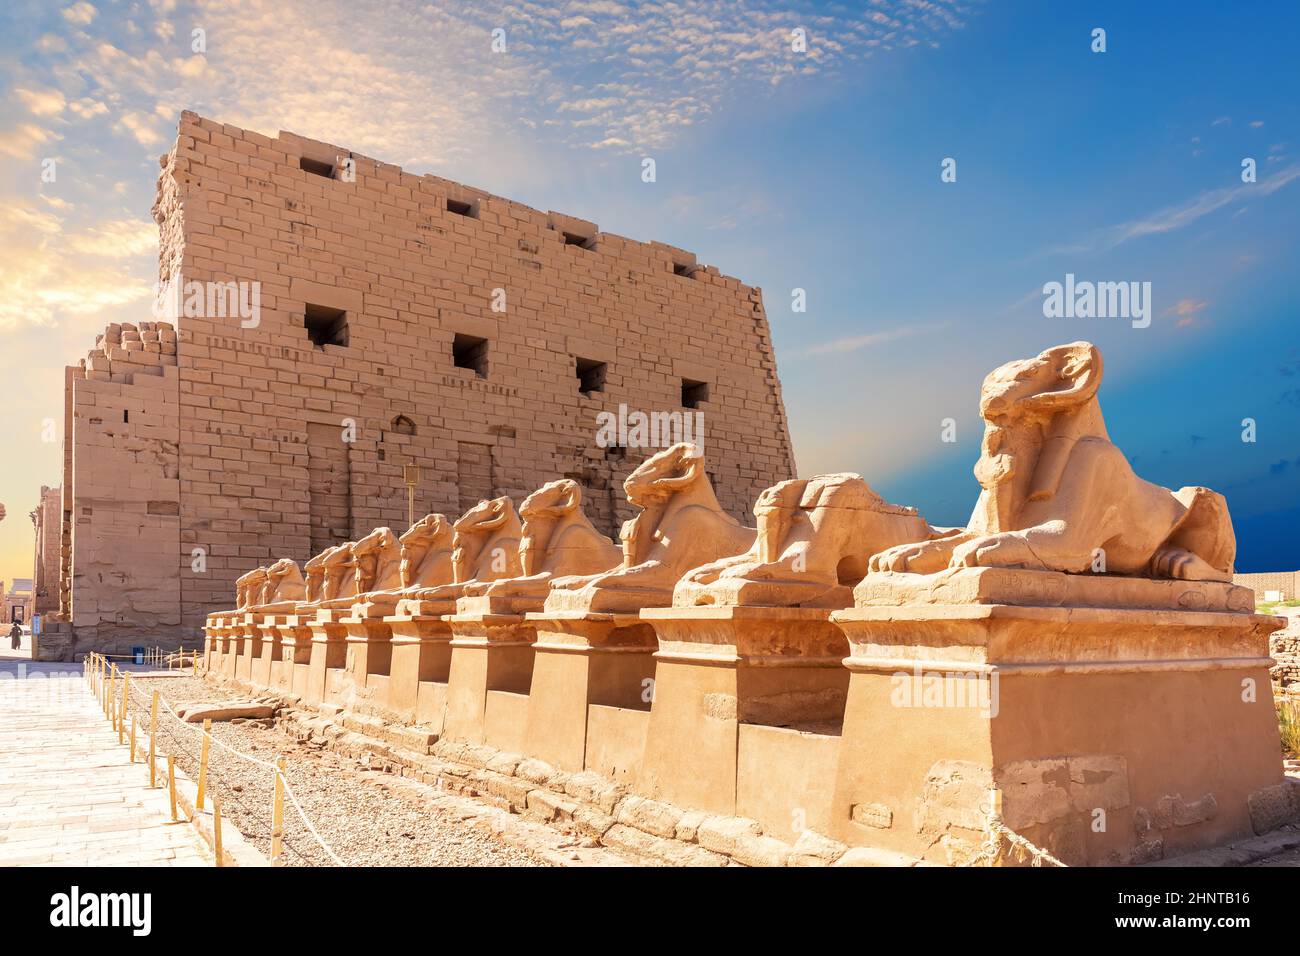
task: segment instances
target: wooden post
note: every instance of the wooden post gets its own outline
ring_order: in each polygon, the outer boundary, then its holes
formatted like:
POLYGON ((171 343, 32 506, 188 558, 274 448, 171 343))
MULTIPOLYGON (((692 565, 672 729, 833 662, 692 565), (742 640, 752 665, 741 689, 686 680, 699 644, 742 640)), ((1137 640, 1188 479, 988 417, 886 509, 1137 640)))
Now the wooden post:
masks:
POLYGON ((210 741, 209 736, 211 724, 211 719, 205 719, 203 723, 203 730, 204 734, 201 746, 201 751, 196 808, 201 811, 204 807, 209 750, 210 741))
POLYGON ((173 822, 178 821, 176 798, 175 780, 174 759, 173 755, 169 753, 167 756, 167 762, 171 816, 173 822))
POLYGON ((129 746, 129 762, 133 764, 136 753, 136 718, 134 714, 131 716, 129 746))
POLYGON ((118 733, 119 745, 123 744, 126 727, 127 714, 129 713, 129 672, 124 671, 121 696, 121 700, 118 717, 118 733))
POLYGON ((271 857, 272 865, 279 865, 279 860, 282 852, 284 780, 285 758, 281 756, 274 761, 276 768, 273 807, 271 857))
POLYGON ((105 702, 105 715, 114 727, 116 724, 115 705, 116 683, 116 674, 117 668, 115 663, 110 673, 105 702))
POLYGON ((223 866, 223 856, 221 834, 221 801, 219 796, 214 796, 213 800, 214 804, 214 810, 213 821, 214 833, 215 865, 219 867, 223 866))
POLYGON ((150 737, 149 758, 149 785, 152 789, 156 786, 156 745, 159 692, 155 690, 152 695, 150 737))

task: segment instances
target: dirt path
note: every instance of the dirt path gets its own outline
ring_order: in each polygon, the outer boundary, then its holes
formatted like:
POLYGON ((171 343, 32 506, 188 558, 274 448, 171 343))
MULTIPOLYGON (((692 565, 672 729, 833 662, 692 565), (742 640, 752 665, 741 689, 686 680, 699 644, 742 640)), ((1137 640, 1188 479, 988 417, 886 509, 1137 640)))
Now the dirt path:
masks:
MULTIPOLYGON (((347 865, 432 866, 538 866, 584 858, 576 842, 552 829, 525 821, 503 810, 405 778, 368 770, 348 758, 296 741, 264 722, 214 723, 213 738, 266 763, 284 755, 289 783, 322 838, 347 865)), ((240 759, 214 746, 210 752, 210 780, 223 799, 223 814, 263 853, 269 856, 273 789, 273 772, 240 759)), ((143 713, 154 688, 175 708, 178 704, 232 699, 228 691, 215 690, 192 676, 133 680, 135 705, 143 713)), ((180 766, 197 781, 201 737, 195 725, 182 725, 170 716, 159 716, 159 747, 174 753, 180 766)), ((331 859, 307 831, 297 813, 286 804, 284 864, 291 865, 331 865, 331 859)))

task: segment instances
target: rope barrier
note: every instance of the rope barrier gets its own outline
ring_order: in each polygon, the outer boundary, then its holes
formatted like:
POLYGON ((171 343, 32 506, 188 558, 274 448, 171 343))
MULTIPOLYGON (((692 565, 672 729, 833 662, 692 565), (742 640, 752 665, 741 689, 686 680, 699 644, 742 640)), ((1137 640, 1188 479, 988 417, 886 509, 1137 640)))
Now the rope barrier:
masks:
MULTIPOLYGON (((1001 792, 995 789, 991 793, 986 812, 985 837, 979 857, 972 861, 973 866, 982 860, 984 865, 993 866, 1002 852, 1002 841, 1009 843, 1011 847, 1030 858, 1030 865, 1036 867, 1047 865, 1065 868, 1066 864, 1047 851, 1005 826, 1001 814, 1001 792)), ((200 735, 222 750, 255 766, 269 770, 282 783, 285 794, 299 816, 306 830, 335 865, 341 866, 347 865, 333 850, 319 833, 301 805, 286 775, 276 764, 256 758, 225 743, 201 727, 184 720, 160 693, 158 697, 165 713, 184 727, 200 735)), ((106 665, 110 656, 96 653, 88 656, 87 679, 92 686, 103 679, 103 672, 96 673, 94 668, 99 665, 92 659, 97 657, 106 665)), ((305 861, 309 862, 306 856, 286 840, 284 845, 305 861)), ((138 693, 144 693, 133 687, 127 687, 127 693, 133 701, 138 693)), ((234 797, 235 802, 254 813, 256 812, 238 797, 234 797)), ((177 742, 187 755, 193 758, 193 752, 177 742)))
POLYGON ((1063 868, 1067 866, 1048 851, 1034 844, 1024 837, 1005 826, 1002 819, 1002 792, 993 788, 988 795, 988 804, 982 807, 986 814, 985 833, 980 856, 967 865, 977 865, 981 859, 984 866, 994 866, 1002 852, 1001 842, 1004 838, 1015 849, 1029 856, 1031 867, 1040 867, 1045 863, 1049 865, 1063 868))
MULTIPOLYGON (((158 699, 165 713, 184 727, 198 734, 220 749, 253 765, 270 770, 283 786, 284 792, 300 818, 306 830, 335 865, 348 866, 333 850, 320 834, 304 810, 285 773, 275 764, 255 758, 219 740, 208 731, 184 720, 163 696, 158 693, 158 699)), ((92 652, 86 659, 86 680, 93 687, 104 680, 104 673, 112 656, 92 652)), ((285 839, 282 844, 305 862, 310 863, 309 857, 285 839)), ((128 698, 133 701, 144 692, 138 688, 127 686, 128 698)), ((188 756, 194 759, 194 753, 183 745, 175 735, 170 735, 175 743, 188 756)), ((234 801, 253 815, 257 812, 237 796, 233 796, 234 801)), ((232 795, 239 792, 229 784, 232 795)), ((133 655, 117 655, 134 660, 133 655)), ((140 706, 148 709, 150 705, 142 702, 140 706)))
MULTIPOLYGON (((260 814, 259 808, 255 807, 242 798, 239 790, 226 780, 218 769, 209 764, 208 773, 216 780, 225 784, 229 800, 246 811, 249 815, 255 817, 260 814)), ((201 758, 178 737, 169 733, 170 740, 187 756, 197 764, 201 762, 201 758)), ((284 847, 290 850, 307 865, 312 865, 312 861, 291 841, 286 839, 282 841, 284 847)), ((216 739, 207 734, 210 742, 216 739)))
POLYGON ((319 834, 301 806, 287 778, 275 764, 255 758, 227 745, 208 732, 186 721, 177 714, 165 699, 159 698, 168 714, 188 728, 196 731, 218 747, 250 763, 270 770, 275 774, 281 777, 286 795, 301 817, 305 826, 335 864, 339 866, 346 866, 319 834))

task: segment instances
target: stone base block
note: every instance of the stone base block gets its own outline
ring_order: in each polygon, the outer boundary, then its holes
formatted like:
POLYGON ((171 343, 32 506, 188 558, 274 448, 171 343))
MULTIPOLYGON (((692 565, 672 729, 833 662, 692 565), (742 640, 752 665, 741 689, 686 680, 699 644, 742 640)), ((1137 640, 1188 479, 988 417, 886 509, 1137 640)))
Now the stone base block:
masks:
POLYGON ((516 694, 527 694, 531 683, 534 654, 532 645, 535 637, 535 626, 520 615, 451 615, 446 618, 452 631, 446 714, 443 732, 445 738, 481 743, 486 740, 488 691, 504 691, 516 694))
POLYGON ((849 677, 842 664, 848 644, 829 620, 829 610, 805 608, 699 607, 645 609, 640 615, 657 633, 659 646, 652 707, 643 761, 637 779, 637 792, 681 805, 722 814, 736 814, 739 734, 742 723, 838 732, 849 677))
POLYGON ((1246 612, 1232 585, 1067 575, 995 569, 964 569, 935 575, 868 575, 856 593, 872 605, 839 611, 832 616, 850 641, 850 683, 831 810, 831 835, 849 844, 878 847, 945 864, 979 863, 987 833, 994 833, 1000 863, 1026 862, 1030 857, 1012 850, 1012 832, 1070 865, 1144 862, 1248 837, 1256 831, 1251 812, 1283 778, 1268 672, 1267 637, 1278 621, 1246 612))
POLYGON ((649 711, 657 644, 653 629, 636 615, 606 615, 530 613, 526 619, 535 625, 537 634, 523 751, 566 771, 584 770, 587 750, 588 711, 591 704, 649 711))
MULTIPOLYGON (((435 683, 445 687, 450 675, 451 652, 451 629, 443 613, 403 614, 399 613, 383 618, 392 633, 391 660, 386 703, 386 708, 402 721, 436 725, 435 732, 441 732, 445 692, 439 694, 438 706, 420 707, 425 685, 435 683)), ((447 601, 447 611, 455 605, 447 601)))

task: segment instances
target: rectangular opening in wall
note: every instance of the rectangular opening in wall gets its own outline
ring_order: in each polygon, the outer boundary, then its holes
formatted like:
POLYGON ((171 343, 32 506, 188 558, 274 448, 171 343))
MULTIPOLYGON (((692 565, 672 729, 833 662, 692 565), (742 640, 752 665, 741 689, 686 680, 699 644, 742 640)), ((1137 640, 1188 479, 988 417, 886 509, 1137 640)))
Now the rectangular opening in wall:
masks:
POLYGON ((305 157, 300 157, 300 169, 307 172, 330 179, 334 179, 334 168, 332 164, 305 157))
POLYGON ((701 403, 708 401, 709 397, 709 388, 708 383, 686 379, 681 379, 681 405, 686 408, 698 408, 701 403))
POLYGON ((566 232, 562 232, 564 244, 578 247, 589 250, 594 250, 596 246, 596 236, 584 237, 577 234, 566 232))
POLYGON ((594 392, 603 392, 606 378, 607 364, 603 362, 578 357, 576 361, 576 373, 579 383, 579 392, 584 395, 588 395, 594 392))
POLYGON ((304 324, 309 338, 313 345, 322 349, 326 345, 349 346, 349 332, 346 311, 309 303, 305 305, 304 324))
POLYGON ((685 277, 690 277, 694 274, 696 267, 692 265, 689 265, 674 263, 673 268, 674 275, 685 277))
POLYGON ((473 370, 479 378, 486 378, 488 373, 488 339, 479 337, 458 333, 453 338, 453 364, 457 367, 473 370))
POLYGON ((446 207, 448 211, 457 215, 478 219, 478 208, 477 201, 467 202, 448 198, 446 202, 446 207))

